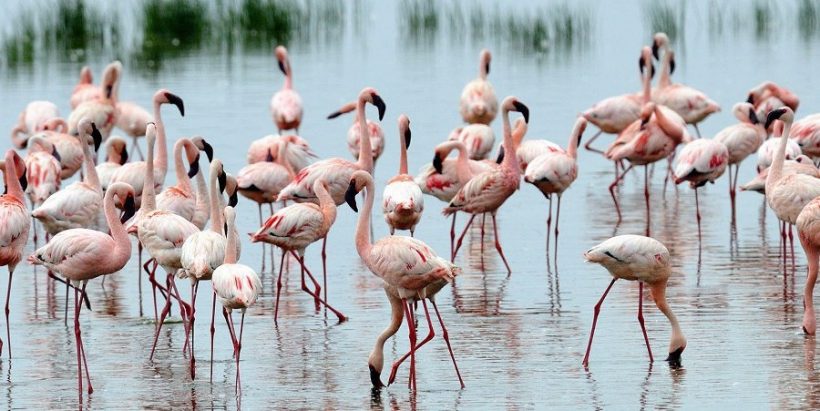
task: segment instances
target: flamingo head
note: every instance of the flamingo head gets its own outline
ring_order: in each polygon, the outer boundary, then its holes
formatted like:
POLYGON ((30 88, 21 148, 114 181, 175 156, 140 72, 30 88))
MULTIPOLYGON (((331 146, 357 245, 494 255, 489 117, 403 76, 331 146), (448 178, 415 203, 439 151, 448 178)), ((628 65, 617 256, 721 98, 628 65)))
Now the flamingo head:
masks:
POLYGON ((275 48, 274 52, 278 62, 278 66, 281 72, 286 75, 288 74, 285 66, 289 64, 288 59, 287 49, 283 46, 280 45, 275 48))
POLYGON ((529 110, 527 106, 523 103, 519 101, 516 97, 512 96, 508 96, 503 100, 502 107, 503 110, 508 112, 511 111, 515 111, 521 113, 524 119, 524 121, 528 123, 529 119, 529 110))
POLYGON ((648 46, 644 46, 642 49, 641 55, 639 59, 639 68, 642 75, 647 69, 650 79, 654 77, 655 71, 654 66, 652 62, 652 50, 648 46))
POLYGON ((196 136, 191 138, 191 140, 197 148, 199 150, 205 153, 210 164, 213 160, 213 154, 214 156, 213 147, 201 136, 196 136))
POLYGON ((373 180, 371 176, 367 171, 359 170, 352 174, 349 186, 345 194, 345 200, 352 210, 358 213, 358 209, 355 198, 360 191, 368 186, 368 190, 372 189, 373 180))
POLYGON ((379 94, 377 90, 371 87, 366 87, 360 92, 359 97, 359 101, 363 101, 371 104, 377 107, 379 115, 379 121, 383 120, 386 109, 386 105, 384 101, 379 94))
POLYGON ((408 116, 404 114, 401 114, 398 119, 399 130, 403 137, 403 140, 405 145, 405 149, 409 148, 411 142, 411 138, 410 121, 408 116))
POLYGON ((185 113, 183 100, 178 96, 165 89, 160 89, 155 93, 153 98, 154 104, 171 104, 176 105, 178 109, 182 117, 184 117, 185 113))
POLYGON ((238 186, 236 178, 230 174, 226 172, 226 186, 225 190, 226 190, 229 196, 228 202, 228 206, 235 207, 238 203, 238 189, 237 191, 238 186))
POLYGON ((794 117, 794 113, 791 108, 784 106, 777 109, 772 110, 767 114, 767 118, 764 126, 768 129, 771 124, 776 120, 780 120, 785 123, 789 123, 793 122, 794 117))
POLYGON ((668 47, 669 43, 669 39, 666 33, 662 32, 657 32, 653 37, 653 42, 651 50, 653 55, 655 59, 659 59, 659 52, 662 47, 666 51, 668 47))

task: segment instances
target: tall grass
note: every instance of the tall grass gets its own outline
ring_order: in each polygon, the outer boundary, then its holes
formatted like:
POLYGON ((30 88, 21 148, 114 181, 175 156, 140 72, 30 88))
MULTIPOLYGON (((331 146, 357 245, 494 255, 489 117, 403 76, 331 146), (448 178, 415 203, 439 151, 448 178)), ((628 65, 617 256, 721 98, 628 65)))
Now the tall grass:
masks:
POLYGON ((644 17, 649 28, 652 33, 662 32, 666 33, 672 42, 682 42, 684 38, 684 32, 686 25, 686 1, 663 1, 662 0, 645 3, 644 17))

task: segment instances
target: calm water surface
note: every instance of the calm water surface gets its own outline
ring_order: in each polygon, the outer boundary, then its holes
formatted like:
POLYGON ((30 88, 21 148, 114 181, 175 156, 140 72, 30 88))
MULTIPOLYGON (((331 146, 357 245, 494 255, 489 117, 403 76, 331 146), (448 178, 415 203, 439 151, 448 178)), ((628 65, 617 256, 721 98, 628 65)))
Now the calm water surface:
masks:
MULTIPOLYGON (((739 193, 736 227, 732 225, 726 179, 702 189, 703 240, 697 241, 693 192, 686 186, 664 190, 660 166, 652 177, 652 234, 671 249, 674 267, 668 295, 688 340, 682 368, 673 370, 664 362, 649 363, 637 319, 638 284, 618 282, 604 305, 588 371, 581 366, 594 305, 610 279, 603 267, 583 263, 582 252, 612 235, 645 232, 643 170, 628 177, 619 194, 626 214, 618 227, 606 184, 612 177, 612 164, 585 150, 579 156, 580 176, 564 196, 558 256, 545 254, 546 202, 537 190, 524 184, 499 212, 500 236, 514 273, 508 277, 488 235, 482 249, 480 230, 472 230, 457 263, 465 269, 454 285, 439 293, 439 302, 467 388, 460 390, 443 342, 438 338, 418 353, 418 392, 407 391, 407 367, 400 369, 397 384, 379 392, 371 390, 366 359, 378 333, 388 324, 390 310, 378 279, 363 266, 352 244, 356 214, 343 205, 328 241, 329 299, 351 319, 342 325, 314 310, 312 300, 300 290, 296 264, 290 263, 277 327, 273 324, 273 277, 269 265, 261 275, 265 288, 259 302, 247 314, 242 359, 243 394, 239 403, 234 395, 234 364, 225 325, 217 322, 213 385, 207 380, 209 285, 199 292, 197 334, 198 378, 191 380, 182 354, 183 328, 178 318, 163 329, 154 361, 148 360, 154 325, 147 280, 143 277, 141 301, 136 255, 122 272, 89 283, 93 312, 83 311, 83 331, 96 393, 86 397, 86 408, 409 409, 530 409, 550 407, 569 409, 698 409, 736 407, 741 401, 749 408, 804 409, 820 407, 820 373, 816 369, 817 342, 800 331, 805 264, 799 247, 796 270, 784 274, 778 255, 777 223, 758 193, 739 193)), ((328 121, 324 116, 355 97, 363 85, 377 87, 387 103, 387 148, 376 169, 377 192, 399 167, 395 117, 404 112, 412 119, 411 169, 416 170, 430 160, 432 148, 461 122, 456 108, 461 87, 475 75, 478 51, 485 44, 494 51, 491 79, 499 96, 516 95, 532 109, 528 138, 548 138, 565 145, 576 114, 604 97, 639 89, 635 60, 652 33, 651 7, 641 2, 586 2, 581 6, 590 23, 587 34, 569 50, 512 47, 500 36, 487 36, 485 43, 450 36, 443 10, 436 30, 412 31, 402 25, 402 2, 348 2, 339 38, 289 44, 296 86, 306 104, 302 134, 321 157, 349 157, 344 139, 351 118, 328 121)), ((161 70, 141 70, 136 62, 118 54, 86 57, 97 75, 110 57, 123 57, 126 69, 119 94, 147 106, 155 89, 166 87, 186 99, 186 118, 167 110, 165 120, 169 137, 204 135, 230 171, 244 166, 246 146, 254 139, 275 132, 268 111, 269 98, 283 83, 269 46, 259 51, 193 51, 163 62, 161 70)), ((700 125, 706 137, 735 122, 729 108, 762 80, 773 79, 800 94, 802 115, 820 110, 816 68, 820 62, 816 40, 783 23, 795 10, 788 1, 776 16, 780 23, 762 35, 730 21, 747 21, 742 4, 690 3, 676 42, 679 66, 673 78, 705 91, 725 109, 700 125), (724 14, 726 31, 716 32, 710 23, 717 12, 724 14)), ((15 277, 10 309, 14 359, 0 358, 0 407, 19 409, 76 408, 76 356, 72 327, 63 324, 64 289, 49 282, 43 272, 21 263, 15 277)), ((0 130, 9 130, 27 101, 44 98, 58 103, 64 116, 81 63, 45 54, 26 66, 3 65, 0 130)), ((443 255, 448 252, 448 221, 440 213, 443 203, 429 197, 417 236, 443 255)), ((664 358, 671 328, 647 297, 647 328, 657 358, 664 358)), ((258 225, 255 205, 241 200, 238 210, 240 232, 254 231, 258 225)), ((408 348, 406 327, 386 343, 386 367, 408 348)), ((242 262, 260 268, 263 248, 243 240, 242 262)), ((483 2, 486 13, 526 13, 534 7, 483 2)), ((7 27, 27 5, 12 3, 2 19, 7 27)), ((309 248, 306 261, 318 272, 321 266, 319 246, 309 248)), ((742 166, 740 182, 754 177, 753 159, 742 166)), ((387 236, 386 225, 375 215, 375 237, 387 236)), ((449 11, 451 2, 434 7, 449 11)), ((500 121, 492 124, 500 137, 500 121)))

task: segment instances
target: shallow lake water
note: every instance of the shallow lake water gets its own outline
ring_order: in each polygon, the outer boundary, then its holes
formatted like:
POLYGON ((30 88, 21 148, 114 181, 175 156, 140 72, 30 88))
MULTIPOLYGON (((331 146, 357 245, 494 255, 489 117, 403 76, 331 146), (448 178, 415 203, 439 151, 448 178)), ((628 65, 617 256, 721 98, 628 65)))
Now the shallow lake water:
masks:
MULTIPOLYGON (((389 322, 390 307, 378 280, 361 262, 352 243, 357 215, 342 205, 328 239, 328 297, 350 320, 341 324, 315 308, 312 299, 300 290, 297 265, 290 261, 277 327, 273 321, 275 279, 269 262, 260 274, 265 288, 259 301, 247 314, 243 343, 241 400, 234 395, 235 366, 224 321, 217 322, 213 383, 208 382, 208 283, 199 292, 196 332, 197 377, 192 382, 182 353, 183 327, 177 315, 163 328, 154 360, 148 360, 154 328, 150 288, 134 257, 121 272, 88 283, 92 311, 82 311, 83 333, 95 392, 84 399, 86 408, 407 409, 702 409, 731 407, 805 409, 820 407, 820 372, 816 368, 816 340, 800 332, 805 261, 798 244, 796 269, 780 265, 778 223, 758 193, 739 193, 736 224, 732 224, 726 177, 700 191, 703 231, 698 241, 693 191, 684 185, 664 189, 661 163, 651 176, 651 234, 669 247, 674 267, 667 295, 689 341, 680 369, 664 362, 671 327, 646 294, 644 301, 647 329, 657 361, 650 365, 636 316, 639 284, 618 281, 603 306, 588 370, 581 366, 595 304, 611 278, 601 266, 583 263, 582 252, 613 235, 646 232, 642 169, 630 174, 619 191, 625 218, 618 226, 607 186, 612 177, 612 163, 584 149, 579 154, 579 178, 563 197, 558 254, 545 252, 547 201, 527 183, 498 212, 499 235, 513 272, 509 277, 495 249, 489 223, 483 246, 479 229, 471 229, 457 262, 464 272, 437 297, 466 387, 460 389, 436 324, 437 338, 417 354, 417 391, 407 390, 408 366, 400 368, 396 384, 381 390, 371 389, 366 360, 376 337, 389 322)), ((486 46, 494 52, 490 77, 500 98, 514 94, 532 110, 528 138, 547 138, 565 145, 576 114, 602 98, 639 89, 635 60, 655 28, 676 29, 677 70, 672 78, 707 92, 724 109, 700 124, 705 137, 736 121, 729 108, 762 80, 775 80, 801 97, 799 117, 819 110, 817 32, 791 22, 801 2, 784 2, 754 9, 739 2, 660 3, 587 1, 570 7, 582 31, 546 40, 502 26, 531 16, 557 14, 555 3, 523 5, 486 1, 464 6, 458 21, 453 2, 341 2, 340 22, 310 26, 317 32, 294 37, 289 43, 295 86, 305 102, 305 116, 301 131, 319 157, 349 157, 345 141, 351 118, 325 120, 325 116, 356 96, 363 86, 377 87, 387 104, 385 152, 376 167, 377 193, 398 168, 396 117, 403 112, 410 116, 414 139, 408 155, 413 172, 431 160, 432 148, 462 122, 457 111, 460 89, 476 75, 478 51, 486 46), (456 33, 479 8, 489 30, 477 39, 456 33), (492 15, 520 16, 493 26, 492 15)), ((154 90, 165 87, 185 99, 186 117, 164 110, 168 137, 204 135, 231 172, 242 168, 250 141, 275 132, 268 110, 269 99, 284 81, 272 56, 273 42, 263 47, 239 49, 203 45, 148 63, 129 46, 78 56, 41 52, 28 62, 5 61, 0 76, 0 130, 9 130, 28 100, 53 100, 67 117, 69 96, 84 61, 92 66, 96 77, 111 58, 123 58, 125 69, 119 96, 148 106, 154 90)), ((72 324, 63 324, 64 288, 49 281, 44 271, 22 263, 15 273, 11 301, 12 359, 0 357, 0 405, 10 409, 77 408, 76 357, 72 324)), ((416 235, 444 256, 449 250, 449 221, 440 214, 443 203, 429 196, 416 235)), ((14 22, 31 13, 45 13, 47 2, 4 4, 6 37, 14 36, 14 22)), ((240 233, 257 230, 257 205, 242 199, 237 209, 240 233)), ((387 341, 384 380, 390 363, 409 348, 406 328, 387 341)), ((121 32, 136 31, 139 1, 120 6, 121 32)), ((243 239, 241 262, 260 269, 264 249, 243 239)), ((321 273, 320 244, 308 248, 306 263, 321 273)), ((373 231, 377 239, 389 234, 377 207, 373 231)), ((754 177, 754 158, 741 165, 741 183, 754 177)), ((111 12, 112 4, 88 3, 111 12)), ((180 281, 183 296, 189 295, 188 284, 180 281)), ((500 142, 500 120, 492 123, 500 142)), ((597 143, 605 146, 613 137, 605 135, 597 143)))

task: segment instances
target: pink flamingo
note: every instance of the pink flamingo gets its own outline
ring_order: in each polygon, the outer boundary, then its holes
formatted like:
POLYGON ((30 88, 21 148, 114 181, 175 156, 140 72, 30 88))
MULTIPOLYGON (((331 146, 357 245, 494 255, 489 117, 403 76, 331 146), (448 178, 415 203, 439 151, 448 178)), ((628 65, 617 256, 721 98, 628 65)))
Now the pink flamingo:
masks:
POLYGON ((462 388, 464 387, 450 344, 448 334, 435 302, 435 294, 439 291, 459 273, 460 269, 445 259, 440 257, 425 243, 412 237, 390 235, 373 243, 370 239, 370 222, 375 194, 374 184, 371 175, 365 171, 357 171, 352 175, 348 191, 345 196, 347 203, 353 210, 359 212, 354 198, 361 190, 366 189, 365 206, 358 218, 355 240, 357 251, 368 269, 385 282, 385 288, 393 310, 391 326, 380 335, 368 362, 372 383, 377 387, 382 386, 379 376, 382 370, 384 341, 398 330, 402 320, 397 311, 401 310, 406 317, 409 330, 410 344, 410 352, 394 363, 388 384, 392 383, 395 378, 398 367, 408 355, 411 359, 410 372, 410 387, 415 390, 415 351, 434 337, 431 318, 427 305, 428 298, 433 306, 442 328, 442 332, 462 388), (422 342, 416 345, 416 329, 412 304, 421 299, 430 332, 422 342), (396 302, 400 300, 401 309, 396 302))
MULTIPOLYGON (((536 158, 544 154, 552 152, 565 153, 566 151, 558 144, 545 139, 529 139, 525 141, 521 141, 526 130, 527 125, 522 119, 518 119, 513 129, 513 139, 517 146, 516 153, 522 175, 523 175, 528 165, 536 158), (518 134, 520 128, 523 133, 518 134)), ((502 145, 500 151, 504 150, 502 145)))
MULTIPOLYGON (((371 149, 370 151, 375 163, 382 154, 384 150, 385 143, 384 138, 384 132, 379 123, 370 120, 366 120, 366 128, 370 143, 371 149)), ((361 137, 363 133, 358 121, 358 116, 356 117, 348 130, 347 137, 347 143, 348 149, 352 156, 358 161, 361 149, 361 137)), ((354 101, 346 104, 336 111, 327 116, 328 119, 334 119, 344 114, 349 113, 355 110, 358 102, 354 101)))
POLYGON ((421 189, 415 182, 412 176, 408 174, 407 153, 411 139, 411 131, 409 127, 409 118, 403 114, 398 118, 400 143, 400 161, 399 174, 389 180, 384 189, 382 209, 385 220, 389 226, 391 235, 397 230, 409 230, 413 237, 415 228, 421 218, 424 207, 424 203, 421 189))
MULTIPOLYGON (((366 153, 371 153, 370 139, 363 139, 360 148, 360 154, 358 159, 355 163, 341 158, 331 158, 314 163, 301 170, 293 181, 280 192, 277 201, 292 200, 299 202, 309 202, 318 203, 318 199, 312 191, 316 180, 322 179, 327 182, 328 190, 337 206, 344 202, 344 194, 348 184, 350 176, 354 171, 361 170, 372 171, 374 164, 373 156, 366 153)), ((368 87, 360 92, 356 106, 358 124, 362 135, 367 134, 365 108, 366 103, 372 104, 378 108, 380 121, 383 118, 386 106, 383 100, 375 89, 368 87)))
POLYGON ((77 84, 73 90, 70 99, 70 106, 72 110, 77 108, 82 102, 100 99, 101 97, 101 90, 93 84, 93 76, 91 70, 88 66, 84 66, 81 70, 80 76, 77 84))
POLYGON ((81 142, 84 153, 84 180, 75 182, 51 195, 38 207, 33 210, 31 214, 35 219, 39 220, 48 234, 53 235, 68 229, 79 228, 88 228, 98 216, 103 198, 101 186, 94 165, 94 156, 88 143, 92 143, 96 150, 102 140, 102 136, 94 124, 88 119, 83 119, 79 124, 80 137, 74 138, 81 142))
POLYGON ((799 145, 803 153, 813 158, 820 157, 820 113, 810 115, 799 120, 794 123, 790 132, 793 140, 799 145))
POLYGON ((84 156, 81 144, 76 137, 67 133, 68 127, 66 121, 61 118, 53 118, 46 122, 43 130, 36 134, 43 137, 54 145, 55 150, 59 153, 60 157, 61 173, 61 179, 67 179, 71 177, 82 167, 84 156))
MULTIPOLYGON (((754 105, 758 118, 765 118, 770 111, 783 106, 787 106, 796 112, 799 105, 799 98, 791 91, 771 81, 765 81, 749 90, 746 101, 754 105)), ((771 128, 766 131, 772 132, 771 128)))
POLYGON ((55 193, 60 189, 61 181, 61 173, 60 156, 55 147, 52 143, 41 136, 37 135, 29 139, 29 151, 25 159, 26 167, 26 177, 29 183, 27 191, 30 200, 33 206, 39 206, 50 196, 55 193))
POLYGON ((276 135, 268 135, 252 142, 248 150, 247 159, 248 164, 267 161, 269 153, 279 153, 279 143, 287 140, 287 158, 289 162, 296 171, 300 171, 312 162, 317 156, 311 149, 307 141, 299 136, 293 135, 282 136, 276 135))
POLYGON ((448 138, 449 141, 460 141, 464 143, 467 148, 469 158, 473 160, 481 160, 487 158, 494 145, 495 137, 492 128, 485 124, 477 123, 457 128, 452 132, 448 138))
POLYGON ((471 124, 479 123, 484 124, 490 124, 496 116, 498 109, 498 102, 492 85, 487 79, 490 70, 491 54, 489 50, 485 49, 480 52, 479 77, 469 82, 464 88, 461 94, 460 101, 460 114, 465 122, 471 124))
MULTIPOLYGON (((22 258, 22 253, 28 239, 31 222, 24 200, 24 191, 26 187, 26 174, 25 163, 14 150, 10 149, 6 153, 3 161, 0 161, 0 167, 4 173, 4 183, 7 191, 0 196, 0 244, 0 266, 8 266, 9 276, 5 308, 7 335, 7 342, 9 346, 9 357, 11 357, 9 314, 9 302, 11 291, 12 279, 15 268, 22 258)), ((3 346, 2 338, 0 339, 0 354, 3 346)))
MULTIPOLYGON (((756 168, 758 172, 768 168, 772 165, 774 156, 780 144, 781 137, 777 136, 773 136, 772 138, 765 140, 757 150, 757 159, 756 168)), ((786 145, 786 150, 784 156, 784 160, 794 160, 803 153, 800 147, 793 139, 789 139, 786 145)), ((776 124, 774 127, 778 127, 776 124)))
POLYGON ((328 183, 321 178, 314 181, 313 191, 319 200, 319 205, 312 203, 297 203, 281 209, 267 219, 265 223, 251 237, 252 242, 263 242, 277 246, 283 251, 277 281, 277 289, 274 318, 275 324, 278 320, 278 308, 282 285, 281 280, 285 255, 289 253, 294 256, 301 266, 301 284, 302 290, 313 296, 316 301, 331 310, 338 318, 339 322, 343 322, 348 319, 339 311, 327 303, 326 274, 326 262, 325 243, 327 235, 336 218, 336 205, 328 191, 328 183), (304 262, 304 256, 307 246, 321 239, 323 240, 323 263, 325 298, 321 298, 319 294, 321 288, 304 262), (316 290, 312 292, 305 284, 305 273, 315 284, 316 290))
MULTIPOLYGON (((156 120, 155 126, 157 131, 156 141, 157 147, 157 159, 154 169, 155 192, 161 190, 167 171, 167 147, 165 131, 160 109, 162 104, 174 104, 179 110, 180 114, 184 117, 184 103, 181 98, 164 89, 160 89, 153 95, 153 115, 156 120)), ((111 177, 111 182, 125 182, 135 188, 136 194, 137 208, 141 207, 142 193, 142 188, 144 185, 144 178, 147 165, 147 161, 140 161, 127 163, 123 165, 115 171, 111 177)))
MULTIPOLYGON (((794 174, 794 173, 805 174, 816 178, 820 178, 820 171, 808 156, 804 155, 800 155, 794 160, 784 160, 783 175, 794 174)), ((761 194, 765 194, 765 185, 768 174, 770 168, 765 168, 758 173, 752 180, 740 186, 740 191, 753 191, 761 194)))
POLYGON ((229 328, 236 356, 236 391, 241 393, 240 374, 240 369, 239 365, 242 345, 242 337, 244 325, 245 310, 255 303, 262 288, 261 282, 256 272, 251 268, 245 265, 237 263, 237 236, 235 226, 235 210, 229 206, 224 209, 224 217, 228 226, 227 241, 225 256, 222 264, 213 271, 212 284, 214 292, 223 306, 223 313, 229 328), (235 308, 241 310, 241 318, 238 338, 233 324, 232 312, 235 308))
POLYGON ((116 120, 116 127, 132 138, 132 150, 140 154, 140 159, 144 159, 138 143, 138 138, 145 136, 147 123, 154 121, 152 115, 144 108, 133 102, 127 101, 117 101, 116 108, 118 114, 116 120))
MULTIPOLYGON (((200 171, 195 175, 196 183, 195 197, 196 198, 194 214, 191 221, 198 229, 203 230, 209 218, 211 213, 209 189, 208 185, 205 180, 204 172, 200 171)), ((196 136, 190 139, 194 145, 201 151, 205 152, 209 165, 213 158, 213 147, 200 136, 196 136)))
POLYGON ((117 136, 111 136, 106 143, 106 161, 101 163, 96 166, 96 172, 100 181, 100 184, 103 191, 107 190, 110 181, 115 171, 128 162, 128 158, 127 145, 125 140, 117 136))
POLYGON ((762 124, 755 113, 754 108, 750 103, 736 103, 733 108, 733 112, 735 116, 740 122, 736 124, 726 127, 715 135, 714 140, 724 144, 728 150, 729 191, 733 211, 735 208, 735 200, 739 167, 740 163, 751 154, 756 151, 767 137, 767 133, 762 124), (734 165, 734 177, 732 173, 732 165, 734 165))
POLYGON ((263 224, 262 211, 262 204, 267 204, 272 208, 272 203, 276 201, 281 191, 296 178, 296 173, 290 163, 287 155, 289 144, 288 140, 284 139, 277 144, 278 152, 275 158, 270 151, 267 161, 251 163, 240 170, 237 175, 238 192, 242 195, 258 204, 259 225, 263 224))
MULTIPOLYGON (((512 273, 502 249, 498 235, 496 220, 496 214, 501 205, 518 189, 520 182, 520 172, 517 157, 511 154, 504 157, 500 167, 477 175, 464 185, 443 211, 444 216, 448 216, 459 211, 470 213, 471 217, 455 246, 452 260, 454 261, 467 229, 477 214, 490 213, 492 217, 495 240, 495 245, 509 273, 512 273)), ((501 105, 503 125, 505 152, 514 153, 515 149, 512 137, 508 111, 516 111, 521 113, 527 123, 529 116, 529 108, 514 97, 510 96, 504 99, 501 105)))
POLYGON ((802 324, 803 332, 809 335, 814 335, 817 327, 813 301, 813 293, 818 275, 818 265, 820 258, 820 223, 820 198, 815 198, 808 203, 801 211, 797 218, 796 223, 799 239, 806 255, 808 270, 804 291, 804 314, 802 324))
POLYGON ((661 243, 653 238, 635 235, 620 235, 607 240, 585 252, 584 257, 587 262, 598 263, 608 270, 613 277, 611 282, 594 308, 594 317, 583 365, 588 367, 590 351, 600 309, 603 302, 616 280, 639 281, 639 291, 638 320, 640 324, 649 355, 650 362, 654 361, 645 327, 642 309, 644 282, 648 285, 654 301, 658 308, 669 320, 672 330, 667 361, 674 365, 679 365, 682 353, 686 346, 686 339, 681 330, 677 319, 667 303, 666 296, 667 283, 671 273, 670 256, 668 249, 661 243))
POLYGON ((77 106, 70 114, 67 121, 70 134, 78 134, 78 124, 81 119, 88 117, 96 124, 102 135, 103 139, 107 139, 117 120, 117 91, 119 86, 122 69, 122 65, 119 61, 115 61, 107 66, 104 72, 101 87, 103 94, 101 99, 85 101, 77 106))
POLYGON ((191 179, 200 172, 199 165, 199 149, 189 138, 181 138, 175 143, 173 153, 174 157, 176 180, 176 185, 165 188, 156 198, 156 205, 157 209, 169 211, 182 217, 192 222, 196 209, 197 199, 191 184, 191 179), (190 169, 186 172, 182 156, 184 150, 186 157, 190 169))
POLYGON ((697 124, 712 114, 720 111, 720 106, 702 92, 686 85, 671 82, 670 76, 674 71, 675 66, 674 53, 669 44, 669 39, 665 33, 655 33, 652 51, 654 56, 658 59, 658 50, 662 48, 664 52, 658 85, 652 92, 652 100, 657 103, 668 107, 676 112, 684 119, 687 124, 692 124, 700 139, 700 132, 697 124))
POLYGON ((146 138, 148 145, 143 192, 143 201, 140 210, 141 215, 137 220, 136 230, 140 242, 148 251, 156 263, 153 269, 149 271, 146 263, 144 267, 148 275, 154 290, 154 302, 156 303, 155 289, 160 285, 155 280, 154 275, 157 265, 162 266, 167 274, 166 279, 167 299, 157 324, 155 337, 150 357, 153 357, 160 331, 166 317, 170 310, 171 297, 175 298, 179 301, 185 326, 186 336, 188 335, 188 315, 191 311, 190 305, 181 300, 173 277, 182 269, 181 260, 181 248, 185 240, 193 234, 199 231, 190 221, 169 211, 157 208, 154 189, 153 150, 157 132, 157 127, 152 123, 148 125, 146 138))
POLYGON ((569 139, 566 151, 548 152, 537 157, 531 161, 524 172, 524 181, 534 185, 549 201, 549 212, 547 220, 547 246, 549 243, 550 229, 552 217, 552 195, 557 194, 557 206, 555 218, 556 223, 555 232, 555 254, 557 258, 560 208, 562 195, 564 191, 570 187, 577 177, 578 170, 577 161, 577 148, 587 124, 587 120, 580 116, 576 121, 569 139))
POLYGON ((21 149, 26 147, 28 137, 40 131, 45 130, 49 120, 59 117, 59 110, 55 103, 48 101, 32 101, 26 105, 26 108, 20 113, 17 124, 12 128, 11 135, 12 142, 16 148, 21 149))
POLYGON ((793 236, 791 225, 795 224, 799 213, 808 202, 820 195, 820 180, 803 174, 796 174, 784 175, 783 170, 786 148, 794 116, 792 109, 785 106, 770 112, 767 117, 766 128, 768 129, 772 122, 779 119, 784 123, 784 128, 782 138, 773 159, 766 182, 766 200, 768 204, 783 224, 781 228, 781 238, 783 245, 783 257, 787 254, 785 249, 787 232, 786 228, 788 224, 788 236, 792 254, 792 260, 794 265, 793 236))
POLYGON ((134 189, 124 183, 115 183, 110 186, 106 193, 104 207, 106 219, 109 227, 110 235, 96 230, 77 228, 64 231, 53 237, 48 243, 28 257, 29 262, 36 265, 41 265, 75 283, 82 283, 81 287, 73 287, 75 291, 75 316, 74 323, 77 348, 78 378, 78 387, 80 402, 82 400, 83 385, 82 381, 83 367, 85 369, 89 395, 93 390, 87 364, 86 353, 82 339, 79 317, 86 286, 89 280, 121 270, 131 257, 131 245, 122 222, 132 217, 135 211, 134 189), (114 203, 114 196, 118 196, 125 205, 122 219, 118 219, 114 203))
POLYGON ((273 95, 270 104, 271 114, 280 134, 285 130, 295 130, 297 134, 303 115, 303 109, 301 97, 292 87, 292 71, 287 51, 284 46, 276 46, 275 53, 279 67, 285 76, 285 82, 282 89, 273 95))
POLYGON ((725 172, 729 159, 729 152, 726 146, 722 143, 713 139, 698 139, 684 146, 678 158, 678 163, 674 170, 675 184, 679 184, 687 180, 695 191, 696 211, 696 217, 698 225, 698 238, 701 239, 701 217, 699 209, 698 188, 709 182, 713 183, 725 172))

